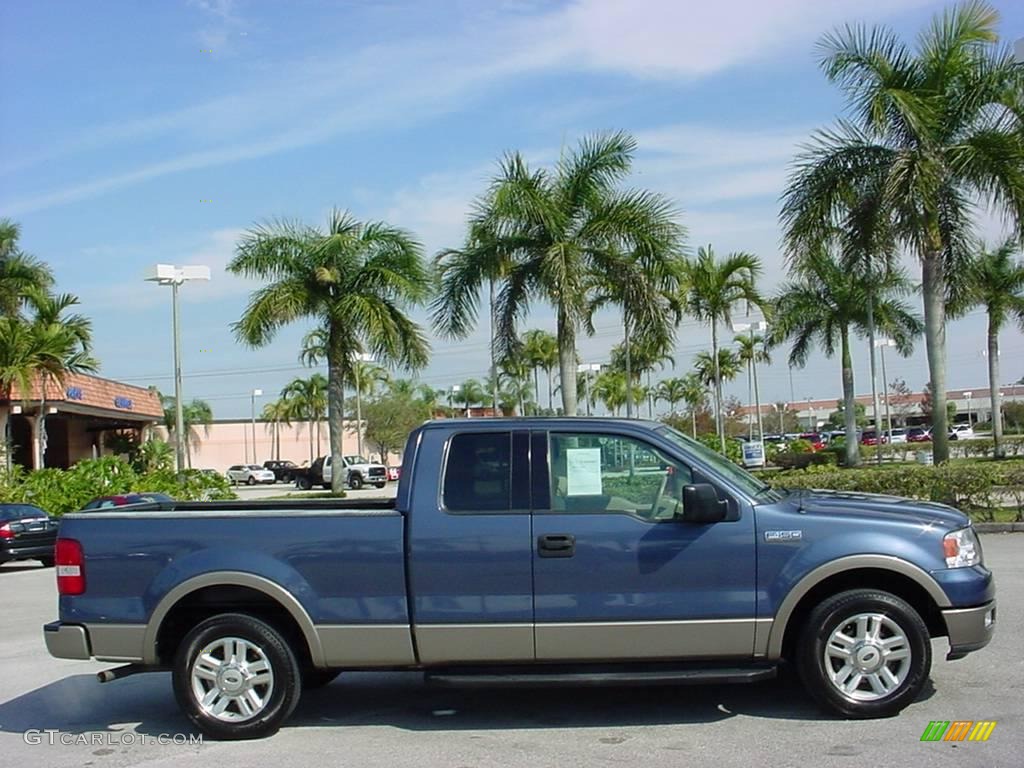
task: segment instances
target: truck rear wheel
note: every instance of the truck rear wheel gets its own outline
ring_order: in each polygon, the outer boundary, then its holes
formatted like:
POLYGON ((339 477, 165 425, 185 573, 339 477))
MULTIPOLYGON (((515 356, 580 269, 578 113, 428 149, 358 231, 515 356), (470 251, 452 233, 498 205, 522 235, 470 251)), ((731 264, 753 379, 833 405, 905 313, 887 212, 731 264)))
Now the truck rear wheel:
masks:
POLYGON ((308 477, 304 476, 299 476, 296 480, 296 485, 298 489, 303 490, 307 490, 311 489, 312 485, 311 481, 308 477))
POLYGON ((918 612, 904 600, 890 593, 867 589, 847 591, 828 598, 813 609, 802 630, 797 651, 796 665, 801 679, 809 694, 824 708, 852 718, 884 717, 894 715, 914 701, 928 677, 931 665, 931 646, 927 627, 918 612))
POLYGON ((180 707, 191 722, 205 734, 218 739, 246 739, 262 737, 276 732, 293 711, 301 695, 302 681, 299 664, 281 633, 264 622, 245 614, 223 614, 203 621, 186 636, 178 650, 172 676, 175 695, 180 707))

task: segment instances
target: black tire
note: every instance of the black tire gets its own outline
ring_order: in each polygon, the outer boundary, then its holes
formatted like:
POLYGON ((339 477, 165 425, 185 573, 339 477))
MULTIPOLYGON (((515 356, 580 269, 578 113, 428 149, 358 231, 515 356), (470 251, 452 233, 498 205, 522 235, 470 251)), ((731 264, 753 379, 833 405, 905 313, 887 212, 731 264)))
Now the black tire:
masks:
POLYGON ((297 477, 296 484, 297 488, 301 490, 310 490, 312 486, 312 482, 308 477, 304 476, 297 477))
MULTIPOLYGON (((931 645, 927 627, 918 612, 904 600, 885 591, 863 589, 843 592, 826 599, 812 611, 801 631, 795 661, 800 678, 809 695, 823 708, 850 718, 875 718, 895 715, 915 700, 929 676, 931 664, 931 645), (870 675, 861 675, 857 669, 846 680, 853 684, 855 674, 859 681, 850 693, 842 692, 832 680, 825 659, 826 647, 833 632, 845 628, 855 630, 852 619, 861 614, 876 614, 893 623, 906 640, 905 646, 910 652, 909 662, 905 662, 897 685, 883 695, 872 693, 870 675)), ((871 643, 853 644, 867 668, 880 669, 876 646, 871 643)), ((831 671, 845 669, 845 661, 830 659, 831 671)), ((878 630, 884 640, 896 636, 887 625, 878 630)))
POLYGON ((244 614, 221 614, 201 622, 183 640, 176 655, 172 675, 174 693, 180 707, 191 722, 206 735, 217 739, 232 740, 260 738, 276 732, 293 711, 301 696, 302 680, 300 668, 295 656, 280 632, 262 621, 244 614), (273 676, 273 685, 266 706, 249 719, 232 722, 223 721, 203 710, 191 686, 191 667, 199 654, 221 638, 240 638, 257 646, 266 658, 273 676))
POLYGON ((333 486, 329 483, 322 483, 322 488, 325 490, 331 490, 333 486))
POLYGON ((360 490, 363 484, 362 476, 357 473, 353 473, 348 477, 348 482, 349 488, 353 490, 360 490))
POLYGON ((257 481, 253 475, 249 475, 249 476, 247 480, 247 485, 251 486, 255 485, 257 481))
POLYGON ((331 669, 309 668, 302 673, 302 682, 304 690, 312 690, 321 688, 328 685, 340 675, 340 670, 331 669))
POLYGON ((386 485, 386 483, 375 483, 375 487, 379 489, 383 489, 386 485))
POLYGON ((55 557, 40 557, 39 560, 45 568, 50 568, 55 566, 55 557))

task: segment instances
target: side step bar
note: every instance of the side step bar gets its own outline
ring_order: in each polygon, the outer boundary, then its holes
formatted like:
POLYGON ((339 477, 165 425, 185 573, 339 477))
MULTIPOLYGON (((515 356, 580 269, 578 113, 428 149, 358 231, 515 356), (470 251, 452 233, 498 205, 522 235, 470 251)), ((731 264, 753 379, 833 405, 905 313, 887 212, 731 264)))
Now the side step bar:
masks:
POLYGON ((754 666, 720 667, 684 667, 657 669, 617 670, 536 671, 498 670, 446 670, 442 672, 426 672, 425 679, 427 683, 441 687, 489 687, 512 686, 541 687, 566 686, 629 686, 740 683, 754 683, 775 678, 777 673, 776 665, 758 665, 754 666))

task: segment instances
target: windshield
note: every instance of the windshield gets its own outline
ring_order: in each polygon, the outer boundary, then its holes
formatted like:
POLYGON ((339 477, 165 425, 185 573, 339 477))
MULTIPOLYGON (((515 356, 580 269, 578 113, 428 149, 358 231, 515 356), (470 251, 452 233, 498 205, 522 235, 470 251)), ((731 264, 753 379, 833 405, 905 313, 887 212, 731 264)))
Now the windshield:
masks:
POLYGON ((344 457, 345 461, 350 464, 365 464, 369 463, 364 457, 357 455, 349 455, 344 457))
POLYGON ((772 488, 720 454, 688 436, 668 426, 661 426, 655 432, 665 437, 688 452, 697 454, 704 462, 711 466, 720 474, 750 496, 764 496, 769 493, 778 496, 772 488))

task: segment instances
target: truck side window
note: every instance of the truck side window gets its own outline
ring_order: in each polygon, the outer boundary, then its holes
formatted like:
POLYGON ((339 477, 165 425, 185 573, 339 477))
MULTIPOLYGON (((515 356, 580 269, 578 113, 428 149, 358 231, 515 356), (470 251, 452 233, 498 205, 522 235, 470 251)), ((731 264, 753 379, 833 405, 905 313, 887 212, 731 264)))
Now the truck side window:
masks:
POLYGON ((449 446, 443 486, 443 502, 446 509, 455 512, 475 512, 504 511, 510 509, 511 469, 511 432, 481 432, 458 434, 452 437, 449 446))
POLYGON ((652 521, 672 520, 681 510, 683 486, 692 482, 692 474, 689 468, 650 445, 625 436, 590 433, 550 433, 551 507, 553 512, 602 513, 630 514, 652 521))

